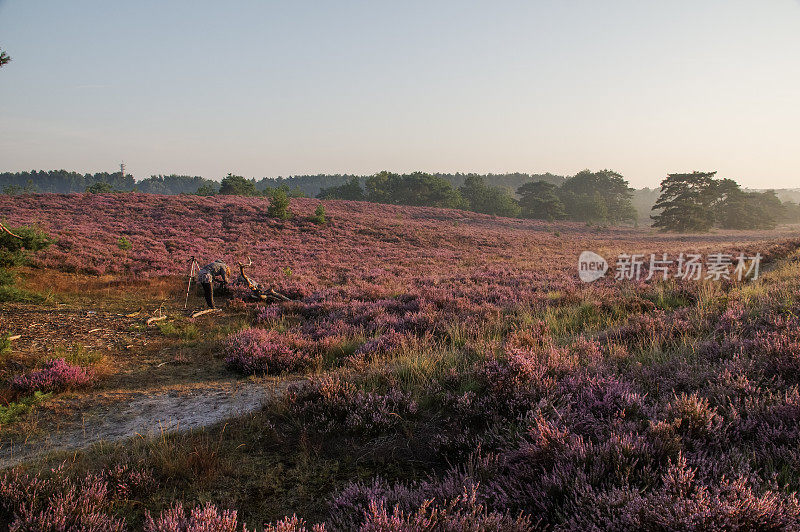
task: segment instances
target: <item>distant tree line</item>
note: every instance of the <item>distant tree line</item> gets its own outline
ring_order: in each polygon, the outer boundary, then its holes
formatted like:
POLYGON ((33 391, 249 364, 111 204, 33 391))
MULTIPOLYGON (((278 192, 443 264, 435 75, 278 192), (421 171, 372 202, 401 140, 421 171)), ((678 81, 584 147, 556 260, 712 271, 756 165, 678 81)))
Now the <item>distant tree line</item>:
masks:
MULTIPOLYGON (((43 193, 60 193, 83 192, 96 183, 100 182, 109 184, 114 191, 134 191, 162 194, 195 194, 210 195, 220 191, 221 182, 196 176, 174 175, 155 175, 137 182, 130 175, 122 176, 119 172, 111 173, 81 174, 64 170, 35 171, 0 173, 0 191, 7 193, 36 192, 43 193)), ((249 179, 258 193, 279 188, 288 191, 295 196, 304 195, 310 197, 317 196, 323 189, 334 188, 348 183, 355 179, 362 185, 372 176, 360 176, 353 174, 318 174, 275 178, 249 179)), ((519 173, 497 174, 474 174, 455 173, 451 174, 431 174, 448 182, 454 187, 461 187, 468 179, 481 176, 487 185, 504 187, 509 190, 515 190, 520 185, 529 181, 542 180, 558 184, 562 183, 566 178, 550 174, 533 174, 519 173)))
POLYGON ((637 214, 630 201, 632 190, 620 174, 609 170, 594 172, 585 170, 570 178, 558 178, 549 174, 549 179, 539 179, 521 183, 514 192, 507 187, 488 184, 483 176, 475 174, 464 174, 458 189, 440 175, 419 172, 404 174, 380 172, 366 179, 363 186, 358 178, 354 177, 344 184, 322 189, 317 197, 323 199, 363 200, 380 203, 458 208, 493 215, 551 220, 572 220, 604 224, 636 221, 637 214))
POLYGON ((30 192, 44 192, 61 193, 84 192, 95 183, 106 183, 116 190, 131 191, 137 185, 132 175, 123 175, 119 172, 113 173, 101 172, 93 174, 83 174, 63 170, 37 171, 0 173, 0 190, 7 194, 30 192))
POLYGON ((779 223, 800 223, 800 206, 796 203, 781 200, 774 191, 754 192, 743 190, 731 179, 716 179, 714 173, 672 174, 662 182, 661 188, 634 190, 620 174, 611 170, 592 171, 584 170, 569 178, 550 174, 483 174, 469 173, 441 174, 418 172, 402 174, 383 171, 367 177, 349 174, 299 176, 255 179, 229 174, 219 182, 197 176, 173 175, 156 175, 138 182, 130 175, 103 172, 91 174, 54 170, 10 173, 0 173, 0 191, 9 194, 32 192, 88 192, 97 193, 134 191, 158 194, 236 195, 273 197, 276 193, 287 198, 313 196, 323 199, 342 199, 404 205, 447 207, 494 215, 549 220, 569 220, 601 225, 625 223, 650 222, 646 215, 654 208, 653 223, 655 227, 675 231, 706 231, 713 227, 740 229, 770 228, 779 223))
POLYGON ((611 170, 592 171, 584 170, 567 179, 559 186, 541 181, 524 184, 517 190, 523 217, 550 220, 569 220, 600 224, 616 224, 626 222, 637 222, 637 213, 631 202, 633 189, 629 187, 628 182, 618 173, 611 170))
POLYGON ((689 232, 704 232, 716 227, 727 229, 772 229, 780 222, 795 223, 800 222, 800 206, 791 202, 782 202, 774 190, 759 192, 744 191, 733 179, 716 179, 716 172, 694 172, 679 174, 669 174, 661 183, 660 194, 653 208, 653 226, 666 231, 689 232))

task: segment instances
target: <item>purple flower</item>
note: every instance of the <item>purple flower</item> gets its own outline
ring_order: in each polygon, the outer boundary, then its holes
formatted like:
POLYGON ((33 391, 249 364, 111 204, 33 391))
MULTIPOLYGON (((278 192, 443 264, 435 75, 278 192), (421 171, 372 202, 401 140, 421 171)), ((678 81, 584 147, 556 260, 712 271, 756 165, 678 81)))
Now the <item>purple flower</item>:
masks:
POLYGON ((46 362, 41 369, 28 372, 13 378, 11 384, 13 388, 23 393, 30 393, 35 391, 50 392, 57 392, 69 389, 82 387, 92 383, 94 376, 92 370, 70 364, 64 358, 58 358, 46 362))

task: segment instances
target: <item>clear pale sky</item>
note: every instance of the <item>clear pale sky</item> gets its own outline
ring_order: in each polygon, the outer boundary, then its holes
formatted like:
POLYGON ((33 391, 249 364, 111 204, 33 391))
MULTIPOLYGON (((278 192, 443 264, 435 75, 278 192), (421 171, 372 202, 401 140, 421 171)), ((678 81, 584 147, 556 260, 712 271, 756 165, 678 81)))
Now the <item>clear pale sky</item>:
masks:
POLYGON ((82 172, 115 171, 122 159, 137 180, 159 173, 179 173, 219 179, 228 172, 254 177, 315 173, 372 173, 380 170, 574 173, 584 168, 618 170, 635 186, 655 186, 668 171, 716 170, 748 187, 800 187, 800 3, 796 0, 696 0, 360 1, 218 1, 0 0, 0 45, 14 60, 0 70, 0 171, 62 168, 82 172))

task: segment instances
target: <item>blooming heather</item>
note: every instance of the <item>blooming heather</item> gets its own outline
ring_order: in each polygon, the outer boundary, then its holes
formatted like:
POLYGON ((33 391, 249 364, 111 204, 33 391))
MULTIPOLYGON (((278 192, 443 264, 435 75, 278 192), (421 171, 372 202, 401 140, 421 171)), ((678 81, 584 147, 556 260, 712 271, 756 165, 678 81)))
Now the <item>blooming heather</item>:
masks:
POLYGON ((231 335, 226 339, 224 347, 225 362, 230 367, 243 373, 279 373, 283 371, 297 371, 308 367, 312 361, 310 355, 298 346, 300 342, 272 331, 256 328, 250 328, 231 335))
POLYGON ((85 386, 92 382, 94 375, 92 370, 70 364, 63 357, 45 362, 41 369, 33 370, 13 378, 11 384, 13 388, 23 393, 30 393, 35 391, 50 392, 56 392, 85 386))

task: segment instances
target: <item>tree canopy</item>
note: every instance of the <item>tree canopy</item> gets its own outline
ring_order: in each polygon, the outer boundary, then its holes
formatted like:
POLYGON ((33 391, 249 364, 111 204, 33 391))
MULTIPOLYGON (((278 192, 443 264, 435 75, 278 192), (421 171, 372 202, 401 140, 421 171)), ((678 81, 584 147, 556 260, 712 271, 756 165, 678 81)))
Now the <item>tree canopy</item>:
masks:
POLYGON ((506 189, 502 187, 488 186, 482 176, 476 175, 469 175, 465 180, 464 184, 459 188, 459 192, 468 205, 468 209, 472 211, 487 214, 510 217, 519 217, 521 210, 519 204, 506 189))
POLYGON ((687 232, 705 232, 716 226, 727 229, 764 229, 773 228, 779 220, 787 221, 787 213, 791 206, 787 204, 783 204, 774 191, 756 192, 743 191, 733 179, 715 179, 716 172, 696 172, 670 175, 661 183, 661 193, 652 210, 659 212, 652 217, 654 221, 653 226, 666 231, 687 232))
POLYGON ((636 222, 637 214, 631 202, 632 191, 627 182, 619 173, 609 170, 603 170, 595 172, 584 170, 574 176, 567 179, 561 187, 558 194, 566 210, 569 219, 586 222, 615 224, 622 222, 636 222))
POLYGON ((364 200, 364 192, 357 177, 353 176, 349 181, 341 185, 322 188, 317 195, 317 198, 322 199, 338 199, 358 201, 364 200))
POLYGON ((398 174, 382 171, 368 178, 365 183, 366 199, 373 202, 403 205, 460 208, 466 207, 466 203, 456 189, 446 180, 424 172, 416 172, 409 174, 398 174))
POLYGON ((243 177, 229 173, 222 181, 219 190, 219 194, 228 195, 254 196, 258 195, 254 180, 249 180, 243 177))
POLYGON ((552 221, 562 219, 566 217, 566 213, 564 205, 558 195, 558 187, 551 183, 544 181, 536 181, 538 182, 527 183, 518 188, 516 193, 520 195, 521 216, 525 218, 539 219, 552 221))

